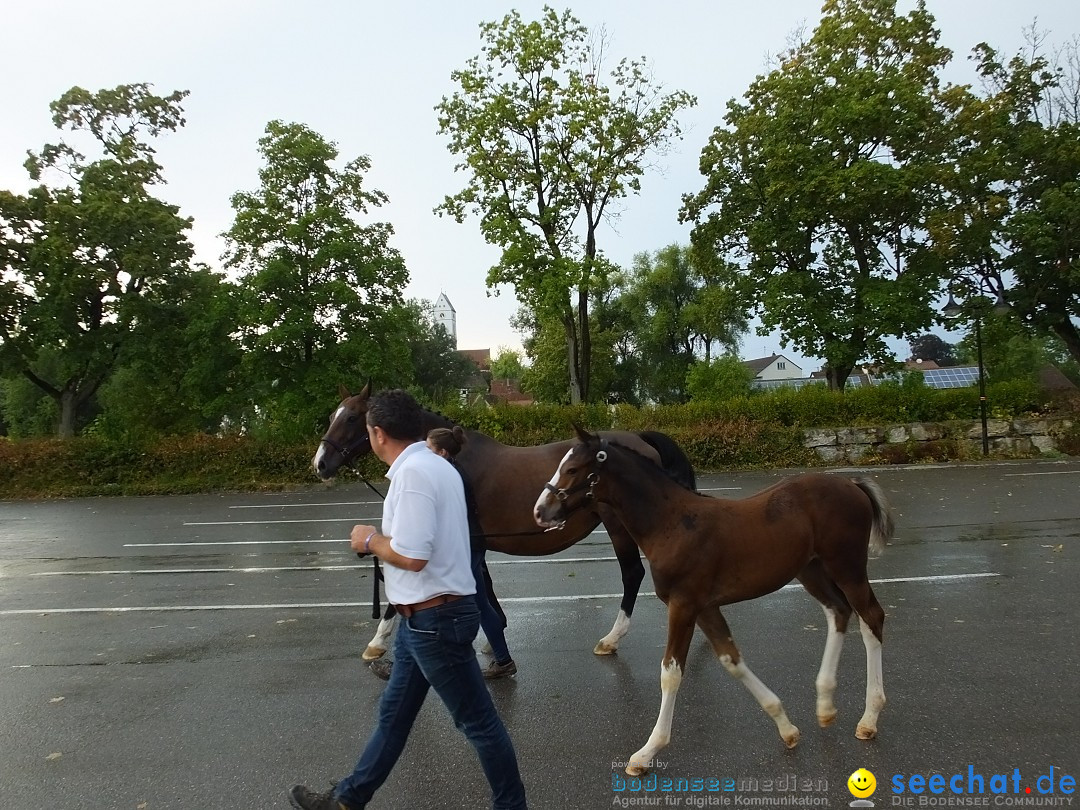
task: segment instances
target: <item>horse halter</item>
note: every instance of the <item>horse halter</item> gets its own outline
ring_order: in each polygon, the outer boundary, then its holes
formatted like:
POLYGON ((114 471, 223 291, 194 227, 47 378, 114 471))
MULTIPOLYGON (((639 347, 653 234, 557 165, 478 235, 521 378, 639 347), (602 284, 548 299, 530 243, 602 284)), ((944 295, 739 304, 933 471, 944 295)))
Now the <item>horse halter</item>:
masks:
POLYGON ((320 440, 320 444, 325 444, 341 455, 343 462, 346 466, 352 466, 353 457, 361 448, 368 437, 365 435, 346 446, 342 446, 333 440, 325 437, 320 440))
POLYGON ((371 441, 365 426, 352 441, 344 445, 344 446, 338 442, 325 436, 320 440, 320 444, 325 444, 338 453, 342 458, 342 463, 347 466, 352 467, 353 458, 366 444, 371 441))
MULTIPOLYGON (((545 483, 545 490, 552 492, 563 505, 565 517, 583 507, 590 500, 595 499, 594 490, 599 478, 599 470, 592 470, 582 482, 568 488, 556 488, 551 482, 545 483), (583 490, 587 490, 581 502, 575 505, 567 505, 567 501, 570 495, 583 490)), ((601 449, 596 452, 594 460, 598 466, 603 464, 607 460, 606 440, 601 440, 601 449)))

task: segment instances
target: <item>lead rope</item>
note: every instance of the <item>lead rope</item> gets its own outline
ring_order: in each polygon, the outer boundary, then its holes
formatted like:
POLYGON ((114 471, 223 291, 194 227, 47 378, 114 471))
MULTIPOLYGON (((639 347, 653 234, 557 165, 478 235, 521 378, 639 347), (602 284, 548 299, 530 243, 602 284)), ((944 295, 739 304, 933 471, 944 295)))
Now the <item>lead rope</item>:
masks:
MULTIPOLYGON (((372 609, 372 618, 379 621, 382 617, 380 601, 380 581, 383 577, 379 559, 376 555, 372 554, 373 566, 373 586, 372 609)), ((385 496, 376 488, 361 474, 360 476, 363 481, 381 500, 385 500, 385 496)), ((362 559, 364 554, 357 552, 359 557, 362 559)))

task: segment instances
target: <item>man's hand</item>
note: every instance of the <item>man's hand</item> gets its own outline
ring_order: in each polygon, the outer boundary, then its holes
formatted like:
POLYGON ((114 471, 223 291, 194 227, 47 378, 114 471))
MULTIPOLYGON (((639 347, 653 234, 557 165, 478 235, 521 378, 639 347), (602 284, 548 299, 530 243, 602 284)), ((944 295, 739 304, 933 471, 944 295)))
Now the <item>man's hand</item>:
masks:
POLYGON ((375 526, 361 524, 353 527, 350 538, 350 544, 352 549, 362 557, 375 552, 370 546, 370 541, 377 532, 375 526))

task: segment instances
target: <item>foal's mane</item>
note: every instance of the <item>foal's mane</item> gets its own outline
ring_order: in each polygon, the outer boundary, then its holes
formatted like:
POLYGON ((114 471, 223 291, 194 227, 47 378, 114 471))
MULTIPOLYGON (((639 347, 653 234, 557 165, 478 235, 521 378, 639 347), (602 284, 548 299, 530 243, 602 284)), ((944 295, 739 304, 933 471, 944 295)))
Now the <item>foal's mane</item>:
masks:
POLYGON ((703 495, 696 488, 689 486, 681 479, 676 471, 670 470, 654 462, 637 449, 628 446, 614 439, 600 441, 608 447, 616 447, 627 452, 634 462, 648 474, 657 475, 676 484, 682 489, 698 495, 703 495))

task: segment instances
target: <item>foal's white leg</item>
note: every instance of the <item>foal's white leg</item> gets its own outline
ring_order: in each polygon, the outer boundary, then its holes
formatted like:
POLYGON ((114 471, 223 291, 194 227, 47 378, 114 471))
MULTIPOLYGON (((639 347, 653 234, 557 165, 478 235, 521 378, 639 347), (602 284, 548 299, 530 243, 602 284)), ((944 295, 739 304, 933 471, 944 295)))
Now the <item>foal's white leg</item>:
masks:
POLYGON ((751 672, 742 658, 737 664, 733 662, 731 656, 726 654, 719 656, 721 662, 728 672, 746 687, 776 724, 781 737, 788 748, 793 748, 798 743, 800 736, 798 728, 791 723, 778 697, 751 672))
POLYGON ((673 658, 669 665, 661 664, 661 683, 662 697, 660 711, 653 730, 646 744, 631 757, 625 772, 633 777, 643 774, 651 767, 653 759, 657 753, 670 743, 671 727, 676 696, 682 680, 682 671, 677 661, 673 658))
POLYGON ((876 737, 878 717, 886 702, 883 684, 882 653, 882 645, 871 629, 860 617, 860 629, 866 651, 867 663, 866 703, 864 713, 858 724, 855 735, 859 739, 868 740, 876 737))
POLYGON ((385 619, 381 619, 374 636, 367 646, 362 655, 362 659, 366 661, 371 661, 379 658, 383 656, 389 648, 390 638, 396 625, 397 617, 396 612, 389 620, 385 619))
POLYGON ((609 655, 617 652, 620 640, 628 632, 630 625, 630 619, 622 609, 620 609, 614 624, 610 632, 597 643, 594 649, 594 654, 599 655, 609 655))
POLYGON ((816 713, 819 724, 823 728, 831 725, 835 720, 837 713, 833 698, 837 683, 837 671, 845 634, 838 631, 835 611, 823 605, 828 626, 826 642, 821 665, 815 683, 817 695, 816 713))

